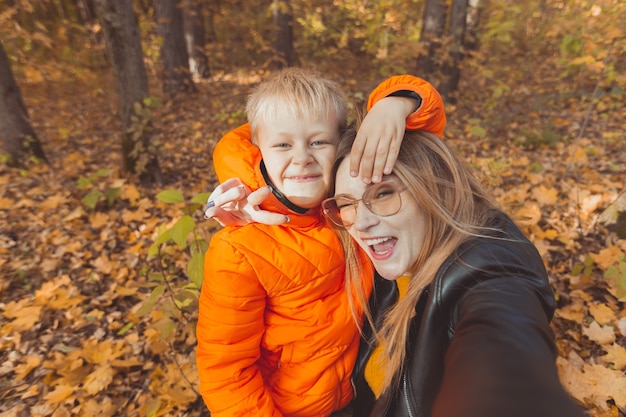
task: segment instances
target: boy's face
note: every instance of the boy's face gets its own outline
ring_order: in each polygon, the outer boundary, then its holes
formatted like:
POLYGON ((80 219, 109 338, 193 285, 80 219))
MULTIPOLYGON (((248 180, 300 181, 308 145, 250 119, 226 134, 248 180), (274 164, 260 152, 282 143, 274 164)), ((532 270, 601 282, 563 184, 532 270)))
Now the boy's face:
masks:
POLYGON ((273 183, 292 203, 305 208, 311 208, 318 207, 327 195, 331 181, 331 171, 336 152, 336 145, 339 134, 338 123, 335 116, 331 116, 324 120, 294 119, 290 113, 281 109, 276 112, 274 117, 267 119, 258 125, 256 142, 259 147, 269 176, 273 183))

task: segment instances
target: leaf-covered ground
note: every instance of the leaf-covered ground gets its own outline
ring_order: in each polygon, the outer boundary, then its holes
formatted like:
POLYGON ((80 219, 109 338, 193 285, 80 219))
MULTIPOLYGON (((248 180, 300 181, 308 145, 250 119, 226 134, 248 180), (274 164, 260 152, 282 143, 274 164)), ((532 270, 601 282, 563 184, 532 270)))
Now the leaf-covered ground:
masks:
MULTIPOLYGON (((161 164, 168 184, 148 189, 119 174, 120 149, 114 85, 110 75, 47 73, 32 71, 19 80, 34 124, 52 165, 34 165, 29 171, 0 167, 0 416, 208 416, 198 393, 194 353, 194 314, 173 314, 160 304, 144 308, 154 286, 149 277, 167 270, 172 285, 186 282, 185 269, 190 256, 173 245, 164 245, 160 258, 146 256, 160 229, 173 225, 182 214, 181 206, 159 202, 154 195, 165 189, 178 189, 189 199, 216 186, 211 164, 211 151, 219 136, 243 121, 242 105, 250 87, 260 79, 258 73, 221 74, 198 84, 198 92, 175 102, 166 102, 154 112, 155 137, 162 142, 161 164)), ((626 410, 626 309, 626 238, 619 238, 618 212, 626 210, 626 113, 626 100, 621 96, 581 105, 582 100, 550 102, 537 113, 530 100, 503 106, 500 117, 511 122, 489 127, 476 121, 477 110, 465 102, 448 108, 447 139, 477 171, 509 213, 515 217, 543 254, 559 304, 553 323, 557 340, 559 373, 565 386, 595 417, 622 416, 626 410)), ((382 78, 364 81, 346 73, 339 78, 350 98, 361 97, 382 78)), ((194 212, 198 233, 208 239, 217 226, 194 212)), ((546 96, 541 92, 521 91, 522 96, 546 96)))

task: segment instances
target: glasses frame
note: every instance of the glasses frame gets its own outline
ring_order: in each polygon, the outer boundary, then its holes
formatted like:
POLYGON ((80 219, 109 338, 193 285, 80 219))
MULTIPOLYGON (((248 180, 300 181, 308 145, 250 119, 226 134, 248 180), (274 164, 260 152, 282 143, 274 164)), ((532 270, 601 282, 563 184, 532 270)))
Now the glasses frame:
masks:
POLYGON ((395 177, 391 177, 394 178, 379 183, 370 185, 365 191, 360 199, 353 199, 348 197, 336 196, 328 198, 322 201, 321 206, 325 217, 335 225, 340 228, 346 229, 352 226, 355 223, 346 224, 343 220, 337 221, 333 217, 340 219, 340 215, 334 216, 330 214, 331 210, 326 207, 327 204, 335 200, 335 207, 337 198, 345 199, 350 206, 354 207, 356 217, 359 205, 362 201, 365 207, 373 214, 382 217, 388 217, 396 214, 402 209, 402 200, 401 193, 407 190, 407 186, 395 177), (398 194, 399 204, 397 209, 393 213, 385 214, 380 214, 372 210, 372 205, 371 201, 365 201, 365 198, 369 196, 371 190, 375 190, 382 185, 391 184, 393 184, 394 191, 398 194))

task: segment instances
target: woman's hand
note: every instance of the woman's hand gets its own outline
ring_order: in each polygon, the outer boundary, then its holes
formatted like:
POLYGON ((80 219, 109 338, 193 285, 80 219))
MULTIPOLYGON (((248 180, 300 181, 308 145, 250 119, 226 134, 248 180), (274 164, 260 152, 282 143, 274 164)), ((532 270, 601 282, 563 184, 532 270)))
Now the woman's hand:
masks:
POLYGON ((232 178, 217 186, 210 196, 205 208, 204 215, 207 219, 211 218, 215 220, 223 226, 240 226, 255 222, 271 225, 279 225, 289 221, 288 216, 260 209, 259 206, 271 193, 269 187, 264 187, 252 192, 239 178, 232 178))
POLYGON ((354 177, 360 176, 365 183, 380 182, 384 174, 390 174, 396 161, 405 130, 406 119, 415 109, 418 100, 410 98, 393 96, 381 99, 372 107, 363 120, 359 129, 351 151, 350 160, 350 175, 354 177))

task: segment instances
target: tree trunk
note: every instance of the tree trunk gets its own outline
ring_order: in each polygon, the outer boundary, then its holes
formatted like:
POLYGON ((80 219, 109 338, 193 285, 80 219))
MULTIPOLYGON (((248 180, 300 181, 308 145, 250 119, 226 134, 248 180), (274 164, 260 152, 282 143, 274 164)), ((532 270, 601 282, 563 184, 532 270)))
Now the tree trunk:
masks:
POLYGON ((8 153, 11 158, 10 164, 18 166, 23 166, 27 158, 34 157, 48 162, 40 142, 30 122, 25 104, 22 99, 21 92, 14 78, 7 55, 1 42, 0 44, 0 138, 2 142, 4 150, 8 153))
POLYGON ((123 171, 132 174, 137 174, 144 184, 149 184, 155 182, 162 183, 162 177, 158 162, 156 149, 151 143, 152 118, 145 100, 148 96, 148 88, 147 77, 144 63, 137 19, 131 1, 107 0, 96 0, 95 3, 102 27, 115 76, 119 103, 119 109, 122 122, 122 137, 123 171))
POLYGON ((161 58, 163 69, 163 89, 165 94, 172 98, 181 93, 196 91, 192 79, 189 70, 189 57, 185 45, 185 41, 183 25, 183 12, 178 0, 156 0, 157 31, 159 35, 163 40, 161 47, 161 58))
POLYGON ((208 64, 208 59, 205 52, 206 41, 204 23, 204 2, 200 0, 186 0, 186 4, 184 16, 185 37, 187 49, 189 56, 189 68, 192 75, 202 78, 207 78, 210 74, 208 64))
POLYGON ((466 28, 468 5, 468 0, 453 0, 450 14, 450 18, 448 34, 449 41, 448 46, 448 51, 443 68, 443 80, 439 90, 444 100, 453 103, 456 101, 454 94, 457 90, 460 79, 460 63, 463 55, 464 39, 466 28))
POLYGON ((438 56, 446 22, 447 7, 445 0, 427 0, 426 3, 423 16, 423 24, 420 37, 420 42, 423 48, 417 59, 417 75, 424 77, 430 80, 435 78, 439 75, 438 56))
POLYGON ((464 44, 467 50, 479 50, 479 30, 481 23, 481 19, 483 12, 488 6, 488 0, 469 0, 469 6, 467 14, 468 18, 467 23, 466 35, 464 44))
POLYGON ((274 38, 273 47, 275 54, 271 61, 272 68, 279 69, 291 66, 293 62, 293 47, 292 10, 290 0, 273 0, 272 7, 274 38))

